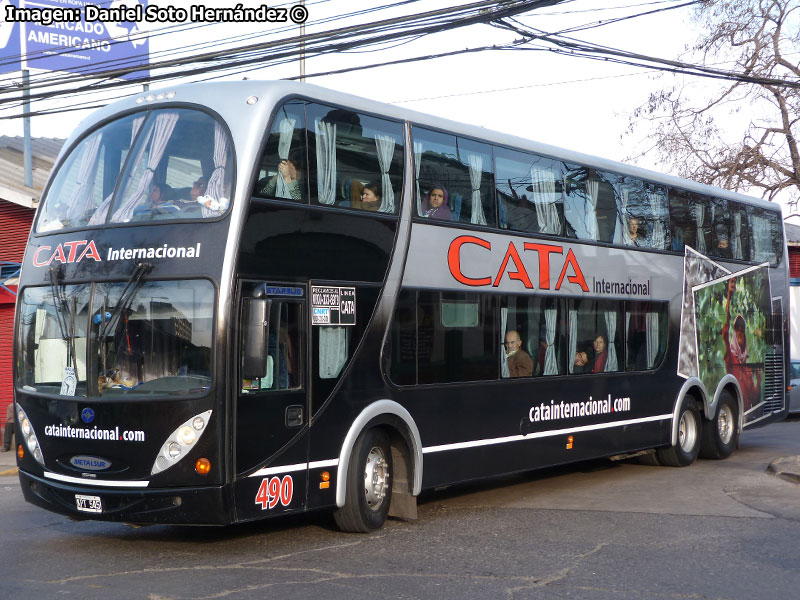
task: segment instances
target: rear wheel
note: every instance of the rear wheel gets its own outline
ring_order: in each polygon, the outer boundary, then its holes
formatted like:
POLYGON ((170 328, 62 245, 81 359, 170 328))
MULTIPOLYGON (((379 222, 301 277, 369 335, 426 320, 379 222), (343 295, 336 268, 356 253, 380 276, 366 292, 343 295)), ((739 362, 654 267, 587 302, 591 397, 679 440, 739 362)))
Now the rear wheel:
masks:
POLYGON ((727 391, 723 391, 720 396, 714 418, 704 424, 702 437, 701 456, 705 458, 716 459, 723 459, 729 457, 738 445, 739 434, 738 427, 738 404, 732 395, 727 391))
POLYGON ((677 445, 658 449, 657 454, 660 463, 667 466, 681 467, 690 465, 695 462, 700 449, 701 437, 701 426, 700 413, 695 400, 687 395, 682 401, 679 414, 677 445))
POLYGON ((349 461, 345 505, 334 512, 334 519, 341 530, 349 532, 367 532, 380 528, 384 523, 388 514, 392 491, 392 458, 389 439, 386 433, 379 429, 370 429, 361 433, 355 444, 349 461))

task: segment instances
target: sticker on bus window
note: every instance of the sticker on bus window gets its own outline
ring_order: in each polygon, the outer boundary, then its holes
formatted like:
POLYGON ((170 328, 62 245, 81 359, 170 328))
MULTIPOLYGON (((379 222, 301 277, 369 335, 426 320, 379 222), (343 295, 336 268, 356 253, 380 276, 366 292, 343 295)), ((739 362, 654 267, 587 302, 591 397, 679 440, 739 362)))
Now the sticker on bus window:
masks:
POLYGON ((262 510, 274 509, 279 503, 285 507, 291 503, 293 495, 293 481, 291 475, 287 475, 282 478, 278 477, 264 478, 261 482, 255 498, 255 503, 260 504, 262 510))
POLYGON ((356 325, 356 292, 354 287, 312 286, 311 290, 312 325, 356 325))

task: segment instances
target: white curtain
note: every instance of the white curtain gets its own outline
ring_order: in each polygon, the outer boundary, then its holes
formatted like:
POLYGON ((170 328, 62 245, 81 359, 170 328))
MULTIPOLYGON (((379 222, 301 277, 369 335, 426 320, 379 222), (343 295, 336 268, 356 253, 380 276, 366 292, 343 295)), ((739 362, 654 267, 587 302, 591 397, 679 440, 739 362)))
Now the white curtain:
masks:
POLYGON ((556 352, 554 347, 557 318, 557 310, 554 308, 547 308, 544 310, 546 330, 546 340, 547 346, 545 354, 543 375, 558 375, 558 363, 556 357, 556 352))
POLYGON ((487 225, 487 222, 483 210, 481 199, 480 188, 482 173, 483 157, 476 153, 468 152, 467 155, 472 192, 471 215, 471 224, 487 225))
POLYGON ((394 137, 384 134, 375 133, 375 139, 378 159, 381 172, 381 183, 382 191, 381 204, 378 212, 385 213, 394 213, 395 209, 394 194, 389 173, 394 152, 395 142, 394 137))
POLYGON ((76 218, 81 219, 91 210, 93 197, 94 179, 99 165, 97 159, 101 141, 101 134, 97 132, 91 136, 84 142, 85 146, 78 173, 76 183, 70 201, 68 214, 70 219, 76 218))
POLYGON ((577 347, 577 311, 574 309, 570 309, 568 316, 569 324, 569 350, 568 363, 569 373, 574 373, 574 363, 577 347))
POLYGON ((693 211, 696 223, 697 230, 696 241, 696 250, 702 254, 706 253, 705 235, 703 230, 704 218, 704 206, 700 203, 695 203, 693 206, 693 211))
POLYGON ((587 201, 585 205, 585 226, 587 234, 587 239, 597 240, 598 225, 596 211, 599 194, 599 181, 591 179, 586 181, 586 187, 587 201))
POLYGON ((510 373, 504 345, 508 310, 507 308, 501 308, 501 343, 500 347, 501 363, 501 378, 510 378, 510 373))
POLYGON ((170 112, 164 112, 157 115, 149 134, 150 139, 140 146, 141 150, 137 162, 141 160, 143 152, 149 144, 150 150, 146 163, 146 168, 142 175, 136 190, 129 196, 112 216, 112 222, 127 222, 132 218, 134 209, 147 199, 150 186, 156 169, 163 155, 170 137, 179 117, 178 113, 170 112))
POLYGON ((419 179, 421 164, 421 158, 423 151, 423 147, 422 142, 416 141, 413 142, 414 164, 415 170, 416 192, 417 216, 422 214, 421 204, 422 200, 421 195, 421 191, 419 183, 419 179))
POLYGON ((330 379, 338 377, 347 359, 348 353, 348 332, 347 327, 319 327, 319 375, 321 379, 330 379))
MULTIPOLYGON (((284 116, 279 126, 278 154, 281 161, 287 160, 289 155, 294 130, 296 123, 296 119, 288 116, 284 116)), ((287 183, 279 171, 276 180, 276 197, 288 199, 292 197, 287 183)))
POLYGON ((628 214, 627 208, 629 201, 629 189, 624 186, 620 190, 621 202, 620 219, 618 219, 617 226, 620 227, 621 232, 621 236, 616 236, 615 234, 615 242, 622 242, 623 244, 628 246, 633 245, 633 241, 630 236, 629 225, 628 221, 631 217, 628 214), (621 237, 621 240, 617 238, 621 237))
MULTIPOLYGON (((226 211, 231 200, 223 195, 225 191, 224 186, 226 162, 228 147, 227 137, 223 128, 219 123, 215 123, 214 148, 213 156, 214 166, 214 170, 208 181, 207 186, 206 199, 210 206, 202 205, 202 213, 203 217, 212 217, 220 215, 226 211)), ((279 174, 278 180, 282 180, 279 174)))
POLYGON ((752 229, 752 246, 751 253, 755 261, 760 262, 765 262, 774 259, 771 248, 770 229, 770 225, 769 220, 753 214, 751 229, 752 229))
POLYGON ((742 223, 742 214, 739 210, 733 213, 733 233, 731 241, 732 243, 732 256, 736 259, 743 259, 741 235, 742 223))
POLYGON ((617 315, 615 311, 605 311, 604 314, 607 332, 607 348, 608 352, 604 370, 606 372, 613 372, 618 370, 618 363, 615 345, 614 341, 615 339, 617 320, 617 315))
POLYGON ((662 208, 665 204, 664 198, 663 194, 650 192, 647 193, 653 216, 653 225, 651 235, 651 247, 663 250, 666 246, 666 238, 664 224, 662 217, 663 212, 662 208))
MULTIPOLYGON (((108 195, 98 207, 88 222, 89 225, 96 225, 104 223, 113 197, 113 192, 108 195)), ((141 116, 134 119, 132 123, 131 139, 130 146, 131 147, 145 119, 145 116, 141 116)), ((143 150, 140 150, 137 160, 137 163, 141 158, 143 150)), ((139 146, 143 149, 147 144, 143 144, 139 146)))
POLYGON ((555 175, 551 170, 532 167, 530 171, 533 191, 533 196, 539 230, 541 233, 552 234, 560 234, 560 224, 556 207, 555 190, 555 175))
POLYGON ((336 124, 315 120, 318 197, 319 204, 332 205, 335 201, 336 177, 336 124))
POLYGON ((656 312, 648 312, 646 315, 646 340, 647 362, 648 368, 653 368, 657 355, 659 347, 659 314, 656 312))

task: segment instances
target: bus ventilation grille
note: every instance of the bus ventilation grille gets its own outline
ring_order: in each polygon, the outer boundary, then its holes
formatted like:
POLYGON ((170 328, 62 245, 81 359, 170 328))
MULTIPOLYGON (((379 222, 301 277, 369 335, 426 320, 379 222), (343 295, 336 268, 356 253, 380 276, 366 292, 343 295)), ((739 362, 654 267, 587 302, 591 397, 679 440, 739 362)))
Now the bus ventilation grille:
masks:
POLYGON ((764 382, 763 387, 765 404, 764 409, 764 413, 770 413, 782 410, 784 406, 784 358, 780 348, 774 347, 766 353, 764 369, 764 382))

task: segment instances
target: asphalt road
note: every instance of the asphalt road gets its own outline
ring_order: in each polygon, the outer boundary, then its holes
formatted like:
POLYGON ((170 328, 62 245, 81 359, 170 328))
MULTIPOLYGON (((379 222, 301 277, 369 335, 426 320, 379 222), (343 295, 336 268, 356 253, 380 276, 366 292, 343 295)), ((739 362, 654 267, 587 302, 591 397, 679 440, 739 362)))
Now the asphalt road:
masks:
POLYGON ((689 468, 677 469, 600 461, 424 494, 420 501, 419 519, 414 522, 390 521, 384 529, 367 536, 337 533, 331 519, 323 514, 228 528, 147 527, 136 529, 116 524, 71 521, 23 503, 16 477, 0 475, 0 510, 3 534, 0 552, 0 598, 140 598, 149 600, 298 598, 353 599, 397 598, 676 599, 763 600, 800 598, 800 486, 766 471, 776 459, 800 457, 800 419, 745 433, 740 450, 726 461, 701 461, 689 468))

